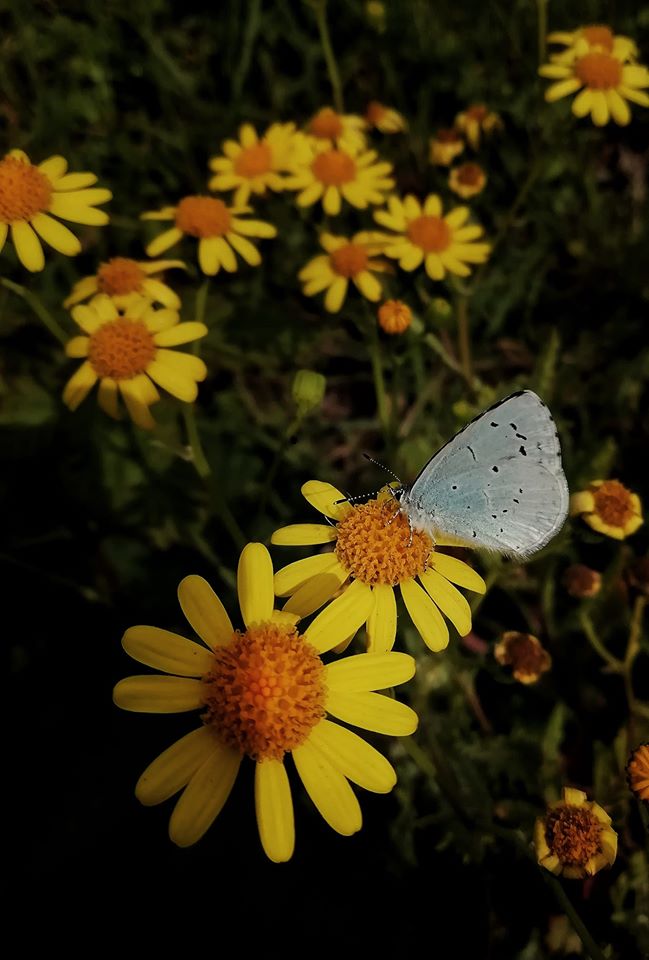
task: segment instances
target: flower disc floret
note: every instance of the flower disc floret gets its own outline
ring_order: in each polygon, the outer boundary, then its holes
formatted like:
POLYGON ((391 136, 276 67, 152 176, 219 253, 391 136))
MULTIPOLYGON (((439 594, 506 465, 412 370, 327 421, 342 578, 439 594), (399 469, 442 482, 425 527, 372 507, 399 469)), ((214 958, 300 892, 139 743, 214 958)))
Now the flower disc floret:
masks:
POLYGON ((575 62, 575 73, 584 85, 594 90, 607 90, 618 86, 622 76, 622 66, 618 60, 605 53, 588 53, 575 62))
POLYGON ((332 266, 335 272, 341 276, 350 279, 367 267, 369 257, 367 251, 359 244, 349 243, 331 252, 330 257, 332 266))
POLYGON ((317 112, 308 123, 308 132, 316 137, 333 140, 341 136, 344 132, 344 128, 341 116, 330 107, 324 107, 317 112))
POLYGON ((48 209, 52 194, 52 185, 46 176, 36 167, 12 155, 8 155, 0 161, 0 221, 9 224, 21 220, 28 221, 37 214, 48 209))
POLYGON ((102 325, 96 332, 91 335, 88 351, 88 358, 98 377, 107 377, 117 380, 130 379, 145 371, 148 365, 153 359, 157 350, 153 337, 144 323, 124 317, 102 325))
POLYGON ((601 824, 587 807, 560 806, 550 812, 546 819, 545 830, 546 841, 551 853, 557 856, 562 863, 571 866, 585 866, 586 862, 598 852, 601 824))
POLYGON ((140 291, 146 274, 138 262, 132 259, 123 257, 116 257, 106 262, 101 264, 97 273, 97 290, 110 296, 118 296, 140 291))
POLYGON ((339 523, 335 551, 339 560, 350 572, 353 577, 369 585, 386 584, 393 586, 425 572, 433 546, 431 538, 423 532, 412 531, 405 516, 395 511, 395 502, 391 500, 369 502, 358 506, 339 523))
POLYGON ((348 154, 338 149, 333 148, 316 156, 312 163, 311 168, 314 175, 319 181, 327 186, 339 186, 355 179, 357 167, 354 159, 348 154))
POLYGON ((447 223, 439 217, 431 216, 421 216, 410 222, 407 228, 407 235, 411 242, 426 252, 440 252, 447 249, 451 241, 451 231, 447 223))
POLYGON ((234 159, 234 169, 235 173, 246 178, 256 177, 269 172, 272 168, 272 151, 269 144, 262 141, 243 149, 239 155, 234 159))
POLYGON ((225 203, 218 199, 205 196, 189 196, 182 199, 178 205, 175 215, 175 222, 178 229, 185 233, 198 238, 220 237, 227 233, 231 225, 231 215, 225 203))

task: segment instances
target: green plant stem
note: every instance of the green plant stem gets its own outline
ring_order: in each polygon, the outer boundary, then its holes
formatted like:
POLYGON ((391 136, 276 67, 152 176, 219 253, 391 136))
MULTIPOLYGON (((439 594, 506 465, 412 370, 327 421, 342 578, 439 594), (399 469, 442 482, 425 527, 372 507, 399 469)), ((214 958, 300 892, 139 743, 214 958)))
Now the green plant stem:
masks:
POLYGON ((431 737, 430 748, 431 757, 412 736, 403 740, 404 748, 419 769, 429 780, 435 788, 441 790, 449 804, 460 821, 466 825, 475 826, 473 820, 466 811, 453 775, 450 775, 449 770, 435 741, 431 737))
POLYGON ((458 352, 462 374, 470 389, 473 389, 474 382, 472 366, 469 309, 469 297, 462 295, 458 295, 456 303, 456 312, 458 328, 458 352))
POLYGON ((232 92, 234 102, 239 99, 250 67, 255 41, 261 25, 261 0, 249 0, 244 35, 237 67, 232 80, 232 92))
POLYGON ((644 611, 648 600, 643 596, 638 596, 634 605, 623 667, 624 677, 625 693, 628 705, 629 715, 627 727, 627 751, 632 748, 635 738, 635 718, 637 710, 637 703, 633 687, 632 673, 635 660, 641 648, 640 641, 644 611))
POLYGON ((31 308, 51 334, 58 340, 61 345, 65 346, 69 337, 43 304, 38 296, 20 285, 6 278, 0 278, 0 283, 23 299, 31 308))
POLYGON ((301 417, 297 416, 288 426, 279 445, 276 450, 275 455, 270 468, 267 474, 259 501, 258 518, 261 518, 265 512, 270 494, 277 472, 292 439, 299 429, 302 421, 301 417))
POLYGON ((205 312, 210 282, 210 278, 207 276, 197 291, 195 302, 195 321, 204 323, 205 312))
POLYGON ((538 50, 538 58, 539 66, 544 65, 546 58, 547 19, 547 6, 548 0, 536 0, 537 14, 537 28, 538 50))
POLYGON ((390 438, 390 416, 383 367, 379 337, 374 325, 371 326, 368 341, 368 347, 370 355, 378 416, 386 442, 389 446, 390 438))
POLYGON ((313 0, 313 5, 319 32, 321 44, 332 89, 333 100, 335 109, 338 113, 343 113, 344 107, 341 80, 331 41, 327 20, 327 0, 313 0))
POLYGON ((193 404, 186 403, 182 405, 182 411, 188 438, 188 444, 191 450, 191 460, 199 476, 203 480, 208 480, 211 475, 211 469, 203 450, 196 420, 193 404))
POLYGON ((624 673, 625 667, 623 663, 612 655, 606 648, 600 639, 593 625, 589 615, 585 610, 581 610, 579 616, 580 622, 583 630, 589 642, 597 654, 607 663, 611 670, 617 673, 624 673))
POLYGON ((578 935, 583 945, 585 950, 592 960, 606 960, 604 953, 600 950, 595 941, 576 910, 559 880, 545 869, 541 868, 544 879, 552 891, 557 902, 570 921, 575 931, 578 935))

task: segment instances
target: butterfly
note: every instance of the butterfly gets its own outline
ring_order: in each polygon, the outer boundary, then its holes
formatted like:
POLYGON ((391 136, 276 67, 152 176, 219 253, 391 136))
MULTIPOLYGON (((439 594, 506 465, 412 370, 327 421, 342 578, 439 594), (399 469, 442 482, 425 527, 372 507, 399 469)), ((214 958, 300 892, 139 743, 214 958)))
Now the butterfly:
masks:
POLYGON ((450 534, 466 545, 482 548, 520 559, 527 558, 547 544, 561 529, 568 512, 569 490, 562 466, 560 445, 555 423, 545 403, 531 390, 523 390, 507 397, 472 420, 440 449, 427 463, 411 485, 393 491, 412 529, 425 532, 435 539, 435 535, 450 534))

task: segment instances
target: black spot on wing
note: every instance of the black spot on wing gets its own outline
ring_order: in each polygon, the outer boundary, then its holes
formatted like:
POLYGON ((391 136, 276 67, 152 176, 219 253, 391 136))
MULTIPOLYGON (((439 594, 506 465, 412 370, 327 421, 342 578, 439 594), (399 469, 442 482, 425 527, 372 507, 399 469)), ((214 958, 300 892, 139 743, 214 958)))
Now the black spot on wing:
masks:
POLYGON ((491 427, 495 428, 499 426, 499 424, 495 422, 491 421, 493 422, 490 423, 491 427))
POLYGON ((499 472, 499 468, 495 465, 492 467, 492 471, 495 473, 497 473, 499 472))
POLYGON ((474 460, 475 461, 477 462, 477 459, 475 453, 471 447, 469 446, 467 446, 467 448, 470 452, 471 453, 474 460))
POLYGON ((519 449, 519 453, 523 456, 527 456, 527 452, 524 446, 522 444, 519 449))

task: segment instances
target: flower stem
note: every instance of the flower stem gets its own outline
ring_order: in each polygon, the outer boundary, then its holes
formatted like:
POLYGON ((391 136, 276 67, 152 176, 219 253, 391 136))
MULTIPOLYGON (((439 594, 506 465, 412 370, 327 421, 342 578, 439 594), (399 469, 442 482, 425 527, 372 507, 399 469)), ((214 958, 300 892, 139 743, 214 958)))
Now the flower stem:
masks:
POLYGON ((536 0, 537 14, 538 61, 540 66, 544 65, 546 58, 547 16, 547 6, 548 0, 536 0))
POLYGON ((267 473, 263 488, 259 499, 258 518, 263 517, 267 506, 268 500, 277 472, 292 438, 299 429, 303 418, 298 416, 289 424, 280 443, 277 448, 270 468, 267 473))
POLYGON ((608 651, 599 637, 596 631, 588 613, 583 609, 579 615, 580 622, 583 630, 589 642, 597 654, 607 663, 611 670, 617 673, 624 673, 624 664, 616 658, 608 651))
POLYGON ((211 474, 211 468, 205 456, 201 443, 193 404, 186 403, 182 405, 182 411, 187 433, 188 440, 188 444, 191 450, 191 461, 202 480, 206 480, 210 478, 211 474))
POLYGON ((456 311, 458 327, 458 352, 462 373, 466 381, 469 388, 473 389, 473 374, 471 354, 470 322, 469 315, 469 297, 462 295, 458 295, 456 303, 456 311))
POLYGON ((333 99, 335 109, 338 113, 342 113, 344 109, 341 79, 331 42, 327 19, 327 0, 313 0, 313 6, 319 31, 321 44, 332 89, 333 99))
POLYGON ((0 283, 19 296, 27 303, 53 336, 58 340, 61 345, 65 346, 69 337, 43 304, 39 297, 21 285, 17 284, 6 278, 0 278, 0 283))
POLYGON ((386 443, 390 442, 390 418, 381 351, 381 346, 376 328, 372 324, 368 341, 378 415, 386 443))
POLYGON ((578 935, 583 945, 585 950, 592 960, 605 960, 605 956, 596 943, 572 903, 559 880, 545 869, 541 868, 544 879, 552 891, 557 902, 570 921, 575 931, 578 935))

